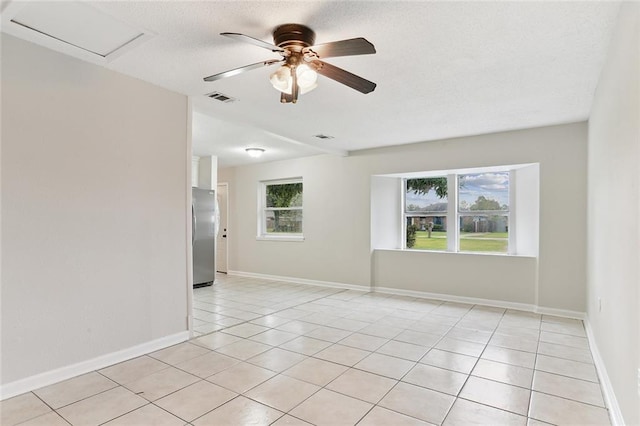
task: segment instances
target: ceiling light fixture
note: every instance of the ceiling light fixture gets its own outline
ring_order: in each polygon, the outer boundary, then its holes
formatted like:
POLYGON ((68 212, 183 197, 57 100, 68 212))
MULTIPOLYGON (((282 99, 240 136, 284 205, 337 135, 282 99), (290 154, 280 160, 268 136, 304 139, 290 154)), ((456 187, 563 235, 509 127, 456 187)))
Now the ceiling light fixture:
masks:
POLYGON ((265 151, 265 149, 261 148, 252 147, 250 148, 246 148, 245 150, 251 158, 259 158, 265 151))
POLYGON ((270 81, 274 88, 279 91, 288 95, 293 95, 294 82, 296 84, 300 94, 305 94, 317 87, 317 79, 318 75, 313 64, 309 64, 303 63, 298 65, 286 63, 270 76, 270 81))

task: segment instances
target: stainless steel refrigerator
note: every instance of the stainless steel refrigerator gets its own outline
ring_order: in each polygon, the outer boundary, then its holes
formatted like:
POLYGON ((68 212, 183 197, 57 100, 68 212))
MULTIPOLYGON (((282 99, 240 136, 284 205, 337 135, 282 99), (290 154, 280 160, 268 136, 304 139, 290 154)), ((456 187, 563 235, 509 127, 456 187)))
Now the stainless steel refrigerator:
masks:
POLYGON ((192 235, 193 279, 193 287, 199 287, 212 285, 215 279, 215 274, 216 270, 215 263, 216 218, 216 198, 214 190, 196 188, 192 188, 192 235))

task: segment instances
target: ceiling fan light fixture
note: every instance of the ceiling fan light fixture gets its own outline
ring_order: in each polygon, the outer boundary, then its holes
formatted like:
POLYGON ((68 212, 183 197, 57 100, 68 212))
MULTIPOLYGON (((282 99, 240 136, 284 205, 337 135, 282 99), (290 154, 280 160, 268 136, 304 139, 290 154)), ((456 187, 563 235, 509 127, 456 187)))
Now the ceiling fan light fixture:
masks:
MULTIPOLYGON (((302 64, 296 67, 296 74, 298 86, 300 94, 305 94, 317 87, 317 79, 318 75, 316 71, 313 67, 306 64, 302 64)), ((291 67, 288 65, 284 65, 270 75, 270 82, 275 89, 291 96, 292 92, 293 79, 291 75, 291 67)))
POLYGON ((290 94, 291 92, 292 79, 290 73, 290 69, 286 64, 276 70, 270 77, 270 81, 274 88, 279 91, 290 94))
POLYGON ((262 156, 262 155, 265 151, 265 149, 261 148, 254 147, 250 147, 245 149, 249 156, 253 158, 258 158, 262 156))
POLYGON ((296 69, 298 84, 301 89, 304 89, 317 86, 317 79, 318 75, 315 69, 310 66, 306 64, 300 64, 296 69))

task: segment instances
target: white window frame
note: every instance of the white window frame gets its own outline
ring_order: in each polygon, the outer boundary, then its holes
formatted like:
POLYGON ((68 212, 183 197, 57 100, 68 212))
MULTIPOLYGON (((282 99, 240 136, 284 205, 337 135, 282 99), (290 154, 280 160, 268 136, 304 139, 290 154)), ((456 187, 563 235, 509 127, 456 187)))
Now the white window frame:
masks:
POLYGON ((267 217, 266 213, 269 211, 282 210, 280 211, 291 210, 289 211, 298 210, 303 213, 302 226, 304 232, 304 186, 302 177, 284 179, 260 181, 258 193, 257 231, 257 240, 286 241, 293 241, 295 242, 304 241, 304 236, 303 232, 297 233, 268 233, 266 223, 267 217), (303 198, 302 206, 297 207, 279 208, 275 208, 267 207, 266 200, 267 186, 272 185, 293 184, 298 183, 303 184, 303 198))
MULTIPOLYGON (((507 211, 502 210, 498 211, 460 211, 457 201, 455 206, 456 214, 456 252, 467 253, 473 252, 460 251, 459 245, 460 239, 460 235, 459 222, 461 217, 481 216, 484 215, 503 216, 507 217, 508 229, 507 251, 505 253, 499 252, 481 252, 489 254, 515 254, 515 238, 516 232, 512 232, 512 226, 515 225, 515 219, 516 215, 511 211, 515 209, 515 172, 509 169, 509 207, 507 211)), ((504 170, 486 169, 479 172, 467 173, 459 173, 455 174, 455 185, 456 199, 459 195, 459 190, 460 176, 469 174, 488 173, 505 172, 504 170)))
POLYGON ((515 174, 513 169, 502 167, 487 167, 464 170, 432 172, 421 174, 415 173, 402 178, 402 224, 401 222, 402 249, 425 252, 431 251, 441 253, 457 253, 491 255, 516 255, 516 216, 515 211, 516 207, 515 174), (490 213, 495 215, 495 211, 487 212, 481 211, 472 213, 459 211, 459 176, 462 175, 494 172, 509 172, 509 211, 498 214, 507 217, 509 230, 508 235, 507 252, 482 252, 460 251, 460 218, 464 216, 473 216, 479 214, 490 213), (406 247, 406 224, 408 215, 406 213, 406 185, 407 179, 439 177, 447 177, 447 186, 448 190, 447 199, 448 204, 446 213, 447 219, 447 250, 421 250, 406 247))
POLYGON ((402 241, 402 249, 421 251, 435 251, 439 252, 450 251, 449 244, 449 238, 447 238, 447 250, 421 250, 406 247, 406 235, 407 217, 443 216, 447 216, 447 224, 450 223, 450 197, 447 193, 447 211, 433 212, 419 212, 407 214, 406 194, 407 192, 407 180, 426 177, 433 178, 447 177, 447 186, 450 187, 450 175, 446 172, 439 175, 419 176, 402 179, 402 213, 401 211, 402 219, 401 235, 405 236, 402 241))

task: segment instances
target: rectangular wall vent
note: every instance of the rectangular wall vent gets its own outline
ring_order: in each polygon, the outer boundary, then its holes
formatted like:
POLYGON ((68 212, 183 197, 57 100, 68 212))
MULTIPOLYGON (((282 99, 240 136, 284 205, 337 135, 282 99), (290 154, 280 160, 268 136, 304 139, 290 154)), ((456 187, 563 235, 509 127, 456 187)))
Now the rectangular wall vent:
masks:
POLYGON ((210 98, 223 102, 228 103, 236 101, 236 99, 218 92, 214 92, 204 95, 210 98))

